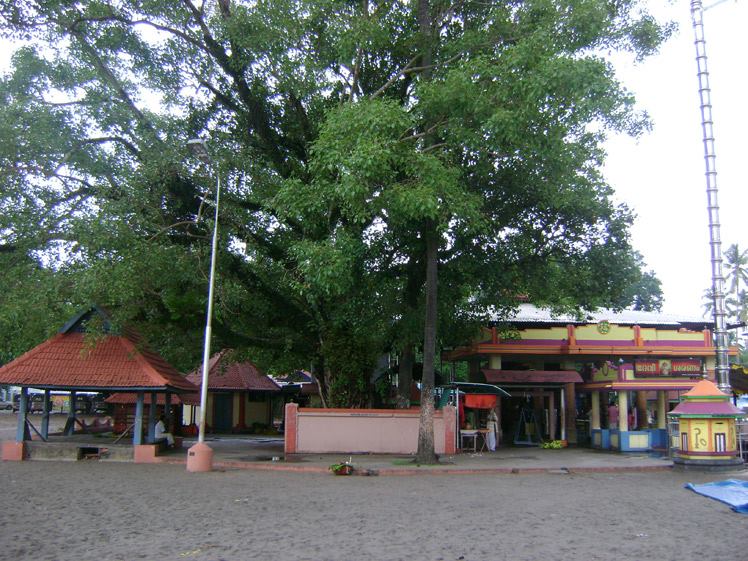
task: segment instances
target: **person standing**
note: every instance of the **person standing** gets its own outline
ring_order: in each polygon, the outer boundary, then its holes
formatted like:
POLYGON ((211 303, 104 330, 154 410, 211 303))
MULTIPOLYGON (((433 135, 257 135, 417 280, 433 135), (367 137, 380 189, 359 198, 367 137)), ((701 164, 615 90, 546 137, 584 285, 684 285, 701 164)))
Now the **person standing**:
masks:
POLYGON ((495 451, 497 444, 498 429, 499 425, 498 418, 495 408, 490 408, 487 419, 487 443, 489 451, 495 451))

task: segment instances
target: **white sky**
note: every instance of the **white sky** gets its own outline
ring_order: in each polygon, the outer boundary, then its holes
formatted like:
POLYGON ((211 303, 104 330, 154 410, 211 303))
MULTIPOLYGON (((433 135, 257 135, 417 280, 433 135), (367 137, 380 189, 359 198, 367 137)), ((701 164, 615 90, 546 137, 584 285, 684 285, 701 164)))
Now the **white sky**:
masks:
MULTIPOLYGON (((637 96, 638 106, 649 113, 654 123, 654 129, 636 141, 624 136, 612 137, 607 145, 608 157, 605 173, 619 201, 624 202, 638 215, 632 227, 633 244, 661 281, 665 298, 664 313, 702 316, 704 290, 711 286, 711 272, 705 171, 694 42, 689 0, 651 0, 650 9, 657 18, 677 21, 679 29, 659 54, 639 64, 620 56, 615 62, 620 81, 637 96)), ((748 51, 748 0, 705 0, 706 11, 704 21, 713 109, 716 155, 717 182, 719 194, 722 250, 735 243, 748 250, 748 232, 741 224, 748 219, 746 180, 740 173, 748 157, 744 137, 748 132, 748 114, 744 102, 748 81, 746 74, 748 51)), ((8 53, 0 54, 0 70, 8 69, 8 53)))
MULTIPOLYGON (((636 95, 639 107, 648 110, 655 128, 637 141, 626 137, 613 137, 607 145, 608 159, 605 172, 620 201, 626 202, 638 216, 632 230, 634 244, 661 281, 665 298, 663 312, 701 316, 703 312, 703 290, 711 286, 711 269, 704 156, 694 39, 689 0, 650 2, 650 8, 657 17, 677 21, 680 29, 657 55, 638 65, 621 61, 616 64, 621 82, 636 95)), ((732 242, 748 250, 748 232, 744 226, 748 218, 745 165, 748 160, 745 137, 748 132, 748 112, 745 105, 747 78, 748 35, 744 33, 748 20, 748 2, 731 0, 709 7, 715 0, 705 0, 704 25, 714 123, 717 181, 723 252, 732 242)))

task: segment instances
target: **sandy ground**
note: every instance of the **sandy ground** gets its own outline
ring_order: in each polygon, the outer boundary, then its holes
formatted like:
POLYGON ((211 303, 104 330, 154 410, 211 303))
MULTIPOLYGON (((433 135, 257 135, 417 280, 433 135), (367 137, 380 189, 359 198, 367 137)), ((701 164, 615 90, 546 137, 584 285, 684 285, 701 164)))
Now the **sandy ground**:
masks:
POLYGON ((0 558, 11 560, 245 560, 588 560, 748 560, 748 516, 733 513, 727 506, 683 489, 683 482, 715 480, 713 476, 667 473, 626 474, 384 477, 337 477, 329 475, 236 471, 190 474, 182 466, 117 464, 93 462, 7 462, 0 465, 0 480, 5 506, 0 515, 0 558))
POLYGON ((733 513, 728 506, 683 489, 684 482, 708 482, 736 475, 667 472, 596 474, 374 477, 338 477, 327 475, 231 470, 191 475, 180 465, 142 465, 95 462, 44 462, 0 463, 0 484, 5 506, 0 512, 0 559, 17 560, 250 560, 309 561, 358 560, 569 560, 748 561, 748 516, 733 513))

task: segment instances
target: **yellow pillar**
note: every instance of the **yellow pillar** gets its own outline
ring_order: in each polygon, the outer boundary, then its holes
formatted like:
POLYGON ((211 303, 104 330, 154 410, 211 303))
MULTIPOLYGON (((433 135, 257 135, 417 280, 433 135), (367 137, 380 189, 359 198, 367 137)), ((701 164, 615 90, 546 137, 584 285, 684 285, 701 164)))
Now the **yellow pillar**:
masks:
POLYGON ((667 422, 666 416, 667 412, 667 392, 662 390, 657 392, 657 429, 667 429, 666 421, 667 422))
POLYGON ((623 390, 618 392, 618 404, 619 426, 619 430, 622 432, 627 432, 629 429, 628 424, 629 390, 623 390))
POLYGON ((648 420, 647 393, 646 391, 637 391, 636 394, 637 422, 637 429, 645 429, 649 428, 648 420))
POLYGON ((600 429, 600 393, 592 391, 591 396, 591 429, 600 429))
POLYGON ((501 355, 490 355, 489 358, 489 369, 501 370, 502 366, 501 355))

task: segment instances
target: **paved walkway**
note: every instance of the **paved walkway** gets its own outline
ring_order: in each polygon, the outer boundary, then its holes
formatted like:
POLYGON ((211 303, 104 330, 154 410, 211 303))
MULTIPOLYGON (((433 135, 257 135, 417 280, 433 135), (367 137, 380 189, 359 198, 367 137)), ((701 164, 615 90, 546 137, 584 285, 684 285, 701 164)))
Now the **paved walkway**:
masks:
MULTIPOLYGON (((283 439, 270 437, 249 437, 245 436, 205 440, 214 451, 214 469, 249 469, 327 473, 331 464, 349 460, 355 467, 355 473, 361 475, 471 474, 502 473, 569 473, 667 470, 673 468, 670 459, 653 454, 612 452, 573 447, 557 450, 536 447, 506 448, 496 452, 466 453, 441 457, 439 465, 417 466, 412 461, 412 457, 404 455, 345 454, 297 454, 287 457, 283 456, 283 439)), ((160 458, 167 463, 186 463, 187 450, 195 441, 184 440, 184 450, 169 452, 160 458)))

